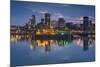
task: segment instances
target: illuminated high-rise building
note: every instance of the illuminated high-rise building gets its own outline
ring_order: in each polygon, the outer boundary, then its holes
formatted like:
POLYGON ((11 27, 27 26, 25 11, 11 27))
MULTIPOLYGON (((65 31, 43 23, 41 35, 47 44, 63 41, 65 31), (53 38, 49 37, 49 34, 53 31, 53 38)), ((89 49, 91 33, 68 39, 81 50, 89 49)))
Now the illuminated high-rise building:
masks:
POLYGON ((36 20, 35 15, 32 15, 31 23, 32 27, 34 27, 36 22, 36 20))
POLYGON ((59 18, 58 23, 58 28, 60 29, 64 29, 66 25, 65 26, 65 22, 64 18, 59 18))
POLYGON ((35 20, 35 15, 32 15, 32 18, 30 18, 28 23, 25 25, 29 28, 27 29, 31 29, 35 27, 36 19, 35 20))
POLYGON ((51 18, 49 17, 52 16, 48 13, 45 13, 45 25, 46 25, 50 26, 50 22, 51 18))

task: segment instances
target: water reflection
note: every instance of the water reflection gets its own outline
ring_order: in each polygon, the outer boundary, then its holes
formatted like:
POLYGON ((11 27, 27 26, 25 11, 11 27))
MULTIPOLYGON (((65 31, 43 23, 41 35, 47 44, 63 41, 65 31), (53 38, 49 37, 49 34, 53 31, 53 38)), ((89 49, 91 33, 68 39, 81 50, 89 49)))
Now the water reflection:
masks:
POLYGON ((65 36, 60 37, 59 39, 59 36, 57 36, 58 38, 55 39, 55 36, 53 39, 53 37, 49 39, 48 38, 46 39, 41 39, 43 38, 37 39, 35 39, 33 35, 11 35, 11 40, 10 38, 11 43, 17 43, 19 41, 25 41, 29 42, 29 46, 31 50, 32 49, 34 52, 36 49, 36 47, 43 47, 44 51, 46 52, 50 52, 52 50, 51 46, 54 45, 56 45, 60 47, 69 46, 70 44, 68 43, 72 43, 83 48, 84 51, 87 51, 88 49, 91 45, 91 44, 95 42, 95 40, 94 35, 90 35, 92 36, 88 35, 83 36, 75 35, 71 36, 67 38, 61 38, 63 37, 67 37, 65 36))

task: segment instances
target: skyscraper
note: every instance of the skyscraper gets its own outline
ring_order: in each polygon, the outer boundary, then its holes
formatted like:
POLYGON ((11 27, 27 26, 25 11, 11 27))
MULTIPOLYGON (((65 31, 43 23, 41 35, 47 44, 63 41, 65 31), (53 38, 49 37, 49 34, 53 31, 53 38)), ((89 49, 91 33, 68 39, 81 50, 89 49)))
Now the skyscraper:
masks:
POLYGON ((58 23, 58 28, 60 29, 64 29, 66 25, 65 26, 65 22, 64 18, 59 18, 58 23))
POLYGON ((49 17, 52 16, 48 13, 45 13, 45 25, 46 25, 50 26, 50 22, 51 18, 49 17))
POLYGON ((88 29, 89 20, 89 17, 85 16, 83 18, 83 28, 84 32, 90 31, 88 29))
POLYGON ((32 27, 34 27, 36 22, 36 20, 35 15, 32 15, 31 23, 32 27))

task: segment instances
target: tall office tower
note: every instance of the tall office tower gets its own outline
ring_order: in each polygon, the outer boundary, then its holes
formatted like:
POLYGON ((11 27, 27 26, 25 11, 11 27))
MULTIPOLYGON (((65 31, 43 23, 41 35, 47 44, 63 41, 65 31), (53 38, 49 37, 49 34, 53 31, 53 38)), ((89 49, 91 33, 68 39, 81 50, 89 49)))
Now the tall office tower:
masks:
POLYGON ((60 29, 64 29, 66 25, 65 26, 65 22, 64 18, 59 18, 58 23, 58 28, 60 29))
POLYGON ((32 15, 31 23, 32 27, 35 27, 36 20, 35 15, 32 15))
POLYGON ((35 26, 36 21, 35 16, 36 15, 32 15, 32 18, 28 20, 30 21, 26 24, 26 25, 28 29, 33 29, 35 26))
POLYGON ((45 25, 46 25, 50 26, 50 22, 51 18, 49 17, 52 16, 48 13, 45 13, 45 25))

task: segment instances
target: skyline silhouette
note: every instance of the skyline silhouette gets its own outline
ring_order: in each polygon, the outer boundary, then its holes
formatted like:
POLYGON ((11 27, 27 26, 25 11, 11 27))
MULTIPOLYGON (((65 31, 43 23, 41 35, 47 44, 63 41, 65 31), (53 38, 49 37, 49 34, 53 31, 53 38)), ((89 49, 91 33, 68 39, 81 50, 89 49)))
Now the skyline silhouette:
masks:
POLYGON ((26 2, 16 1, 12 1, 11 6, 12 10, 11 8, 11 19, 12 17, 11 21, 11 25, 23 25, 28 22, 29 19, 31 15, 34 15, 32 14, 36 15, 36 23, 38 23, 42 20, 41 19, 44 15, 44 13, 50 13, 51 15, 52 22, 54 20, 56 20, 61 17, 63 17, 66 21, 67 23, 68 21, 71 22, 76 21, 73 23, 77 22, 75 23, 79 22, 76 20, 82 20, 83 15, 84 16, 88 16, 91 17, 91 18, 95 24, 95 18, 94 20, 95 16, 95 8, 94 6, 84 5, 79 5, 65 4, 59 4, 55 3, 57 4, 53 3, 52 4, 50 3, 32 2, 26 2))

